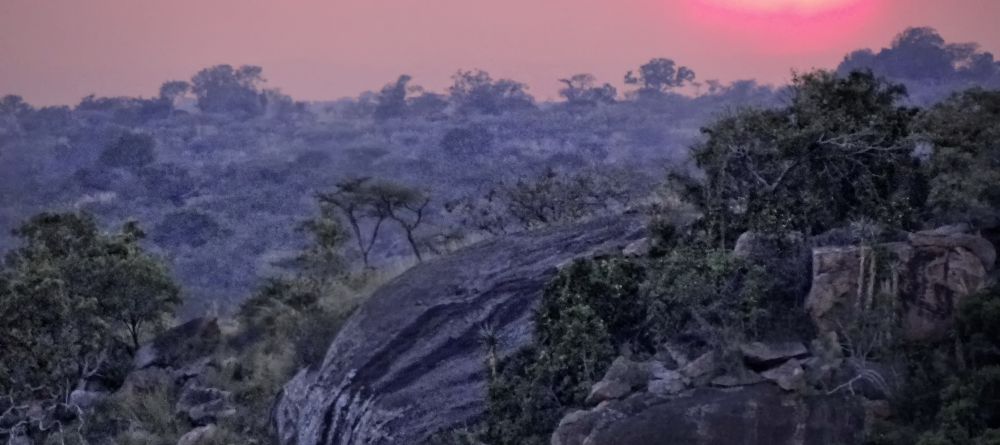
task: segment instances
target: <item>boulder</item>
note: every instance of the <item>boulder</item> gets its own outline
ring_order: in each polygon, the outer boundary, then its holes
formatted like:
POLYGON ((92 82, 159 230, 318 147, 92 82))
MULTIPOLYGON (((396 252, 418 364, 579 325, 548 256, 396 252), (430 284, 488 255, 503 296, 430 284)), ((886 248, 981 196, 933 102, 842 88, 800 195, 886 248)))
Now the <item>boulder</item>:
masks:
POLYGON ((765 379, 759 374, 748 369, 740 368, 715 378, 710 381, 712 386, 725 387, 732 387, 753 385, 765 381, 765 379))
POLYGON ((782 389, 788 391, 803 391, 806 387, 806 373, 800 361, 796 359, 791 359, 778 367, 764 371, 760 375, 765 379, 772 381, 782 389))
POLYGON ((214 443, 216 435, 218 434, 218 428, 213 425, 207 425, 205 426, 198 427, 186 433, 178 440, 177 445, 206 445, 214 443))
POLYGON ((691 361, 681 368, 681 374, 690 379, 702 382, 707 381, 716 376, 723 370, 718 355, 715 351, 710 351, 703 354, 696 359, 691 361))
POLYGON ((654 362, 636 362, 624 357, 618 357, 609 368, 603 379, 605 381, 611 381, 620 382, 631 389, 645 386, 646 382, 650 379, 652 366, 654 362))
POLYGON ((647 385, 647 392, 659 396, 669 396, 674 395, 683 391, 688 387, 688 379, 676 371, 666 370, 656 375, 653 380, 650 380, 647 385))
POLYGON ((195 385, 188 385, 182 390, 174 411, 178 414, 187 417, 194 425, 205 425, 214 423, 220 419, 230 417, 237 413, 231 401, 232 397, 229 392, 217 389, 195 385))
POLYGON ((741 345, 740 350, 746 362, 755 368, 759 367, 766 368, 775 366, 794 358, 802 358, 808 356, 809 352, 805 345, 797 341, 786 341, 784 342, 753 342, 741 345))
POLYGON ((206 357, 215 352, 221 341, 222 336, 216 318, 197 318, 166 331, 151 342, 142 346, 136 353, 133 364, 134 369, 142 369, 152 367, 158 367, 180 369, 206 357))
POLYGON ((786 392, 769 383, 735 388, 697 388, 672 398, 663 398, 650 395, 630 397, 624 401, 604 404, 590 411, 574 413, 561 421, 552 438, 552 445, 636 445, 640 444, 759 445, 833 445, 862 443, 866 409, 858 399, 839 395, 829 396, 801 396, 786 392))
POLYGON ((348 320, 317 367, 299 372, 284 388, 273 417, 281 445, 419 444, 435 432, 468 424, 484 412, 487 374, 484 370, 484 355, 478 333, 484 325, 494 326, 500 342, 497 352, 503 358, 529 345, 532 339, 532 315, 546 283, 554 277, 558 264, 622 249, 643 236, 644 222, 634 217, 599 218, 585 223, 511 235, 481 242, 449 255, 422 262, 375 292, 348 320))
POLYGON ((632 386, 623 382, 615 380, 603 380, 593 386, 585 402, 588 405, 596 405, 602 402, 621 398, 632 393, 632 386))
POLYGON ((954 314, 961 299, 984 288, 987 284, 996 255, 992 245, 984 239, 971 235, 945 231, 941 232, 923 232, 911 235, 909 241, 880 244, 874 248, 867 246, 838 246, 813 249, 812 285, 805 306, 820 333, 836 332, 858 317, 858 312, 870 306, 872 288, 881 291, 888 289, 898 301, 902 311, 902 327, 905 338, 912 341, 940 339, 950 329, 954 314), (872 261, 886 261, 878 269, 888 271, 873 281, 870 275, 872 261))

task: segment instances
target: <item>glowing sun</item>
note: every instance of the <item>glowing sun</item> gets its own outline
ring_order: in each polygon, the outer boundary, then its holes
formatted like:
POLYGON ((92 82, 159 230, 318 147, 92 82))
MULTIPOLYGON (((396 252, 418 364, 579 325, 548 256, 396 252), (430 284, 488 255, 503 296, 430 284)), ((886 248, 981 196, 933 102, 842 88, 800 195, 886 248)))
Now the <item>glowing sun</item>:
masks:
POLYGON ((803 53, 827 50, 844 45, 876 16, 884 0, 685 0, 685 14, 689 20, 711 30, 715 35, 742 46, 749 46, 754 51, 766 53, 803 53))
POLYGON ((756 13, 795 13, 805 15, 819 14, 861 2, 861 0, 707 0, 706 3, 712 4, 732 10, 756 13))

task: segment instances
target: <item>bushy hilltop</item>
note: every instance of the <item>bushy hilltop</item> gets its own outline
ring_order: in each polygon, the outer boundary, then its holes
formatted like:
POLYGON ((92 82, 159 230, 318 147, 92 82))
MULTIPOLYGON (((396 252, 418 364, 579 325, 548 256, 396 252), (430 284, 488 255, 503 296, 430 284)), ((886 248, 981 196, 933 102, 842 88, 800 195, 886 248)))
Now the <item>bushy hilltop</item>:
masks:
MULTIPOLYGON (((0 249, 16 245, 8 231, 35 213, 48 210, 82 210, 94 214, 105 228, 136 219, 149 235, 143 243, 167 259, 172 274, 185 286, 186 314, 212 307, 231 309, 263 278, 276 274, 308 238, 295 229, 319 207, 313 194, 332 190, 351 178, 381 178, 430 198, 414 236, 424 251, 438 251, 462 239, 533 224, 538 215, 497 222, 495 209, 517 207, 536 213, 524 199, 561 184, 580 181, 571 174, 582 171, 604 178, 584 189, 604 188, 599 200, 637 191, 641 195, 662 179, 663 167, 683 168, 689 145, 699 139, 698 128, 724 111, 751 105, 767 108, 779 105, 788 95, 749 80, 725 84, 697 79, 693 70, 666 59, 655 59, 626 74, 624 91, 584 73, 563 78, 562 102, 537 102, 523 84, 477 71, 460 71, 445 94, 424 91, 405 75, 380 90, 331 103, 301 103, 266 85, 261 67, 216 66, 198 72, 188 81, 167 81, 156 98, 87 97, 74 107, 34 107, 11 95, 0 101, 0 228, 0 249), (519 182, 538 185, 510 192, 519 182)), ((840 70, 864 67, 910 84, 920 103, 934 102, 956 89, 972 85, 996 85, 999 71, 991 56, 970 45, 947 44, 931 29, 906 30, 884 51, 852 53, 840 70)), ((408 261, 411 246, 399 224, 387 224, 371 244, 359 243, 352 256, 369 249, 374 261, 385 266, 408 261)), ((367 231, 376 223, 361 221, 367 231)))

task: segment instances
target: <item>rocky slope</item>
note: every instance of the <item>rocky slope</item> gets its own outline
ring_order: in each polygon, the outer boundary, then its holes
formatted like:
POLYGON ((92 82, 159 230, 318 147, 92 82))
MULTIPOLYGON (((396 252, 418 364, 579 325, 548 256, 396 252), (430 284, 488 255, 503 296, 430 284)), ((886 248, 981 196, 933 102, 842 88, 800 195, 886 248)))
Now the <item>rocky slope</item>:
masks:
POLYGON ((470 421, 482 412, 486 380, 481 333, 485 328, 496 333, 501 341, 499 353, 504 356, 525 346, 531 340, 531 313, 545 285, 554 275, 559 266, 579 258, 620 252, 643 237, 643 225, 637 218, 615 218, 505 237, 480 243, 448 256, 419 265, 379 290, 360 308, 334 340, 322 364, 315 369, 301 371, 285 388, 274 415, 281 443, 303 445, 418 444, 434 432, 470 421))
MULTIPOLYGON (((622 357, 593 388, 586 409, 567 414, 552 438, 553 445, 662 444, 728 444, 736 436, 746 444, 860 444, 867 423, 887 409, 886 401, 894 384, 883 366, 845 353, 837 327, 871 307, 873 294, 887 295, 902 309, 904 333, 912 342, 932 337, 950 328, 951 316, 961 298, 987 285, 996 257, 994 247, 983 239, 951 228, 909 235, 904 241, 869 246, 847 245, 817 247, 789 257, 811 290, 803 306, 817 328, 817 336, 738 345, 739 365, 712 352, 690 357, 667 344, 656 357, 638 363, 622 357)), ((377 292, 348 323, 335 340, 321 366, 300 372, 286 387, 273 415, 282 445, 419 444, 434 432, 466 424, 483 411, 485 354, 479 339, 484 326, 500 335, 502 356, 525 346, 531 339, 530 311, 557 267, 576 258, 633 250, 643 235, 638 220, 605 220, 492 240, 416 267, 377 292)), ((741 255, 754 259, 753 243, 743 242, 741 255)))
POLYGON ((954 313, 961 299, 987 286, 997 257, 994 247, 984 239, 952 227, 908 235, 904 241, 867 246, 857 245, 826 246, 813 249, 812 286, 804 305, 816 328, 817 336, 774 343, 748 343, 737 348, 741 357, 737 364, 723 362, 715 351, 695 357, 686 356, 678 345, 667 345, 653 358, 639 363, 620 357, 591 391, 588 408, 565 415, 552 437, 552 445, 698 444, 705 445, 726 445, 738 442, 749 445, 826 445, 863 443, 865 428, 877 419, 891 414, 887 400, 900 382, 894 380, 891 365, 870 361, 862 354, 850 354, 851 342, 841 330, 873 307, 873 298, 892 298, 891 305, 898 309, 901 332, 907 341, 918 342, 936 339, 951 329, 954 313))

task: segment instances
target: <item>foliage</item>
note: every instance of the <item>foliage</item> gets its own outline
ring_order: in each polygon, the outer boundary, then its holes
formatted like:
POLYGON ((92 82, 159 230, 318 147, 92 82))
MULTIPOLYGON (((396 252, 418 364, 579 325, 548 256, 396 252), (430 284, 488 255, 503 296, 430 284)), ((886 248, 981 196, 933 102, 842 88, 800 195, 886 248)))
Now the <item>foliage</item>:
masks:
POLYGON ((535 316, 535 349, 525 350, 502 362, 489 390, 489 411, 484 436, 487 443, 501 445, 548 443, 549 435, 560 417, 568 408, 582 406, 591 386, 601 378, 617 352, 617 347, 626 344, 646 344, 641 328, 645 315, 639 292, 639 284, 645 275, 642 267, 626 260, 608 259, 589 261, 577 261, 561 272, 546 288, 535 316))
POLYGON ((964 80, 975 79, 986 82, 1000 80, 1000 70, 997 66, 991 53, 980 51, 978 45, 967 43, 947 43, 936 30, 926 27, 907 28, 895 38, 889 47, 875 53, 870 50, 861 50, 853 52, 846 57, 837 70, 842 73, 863 69, 870 69, 881 75, 899 79, 931 80, 937 82, 945 82, 956 78, 964 80))
POLYGON ((965 222, 976 228, 1000 226, 1000 188, 996 187, 1000 180, 1000 114, 1000 92, 974 89, 956 95, 930 109, 922 115, 920 127, 924 136, 933 147, 933 153, 929 162, 930 192, 928 203, 931 219, 938 223, 965 222))
POLYGON ((640 97, 655 97, 667 93, 672 89, 682 87, 695 80, 695 71, 685 66, 677 66, 673 60, 665 58, 655 58, 640 67, 637 74, 629 70, 625 77, 625 84, 638 86, 637 92, 640 97))
POLYGON ((734 256, 730 252, 681 247, 672 251, 654 265, 656 272, 647 284, 648 328, 658 343, 686 337, 699 339, 714 348, 721 349, 738 344, 742 340, 761 336, 772 321, 789 309, 780 301, 770 301, 769 296, 777 293, 764 269, 734 256))
POLYGON ((441 148, 450 154, 464 156, 480 155, 489 152, 492 147, 495 138, 488 128, 481 125, 474 125, 466 127, 460 127, 449 130, 444 136, 441 142, 441 148))
POLYGON ((197 105, 202 111, 216 113, 229 113, 241 118, 256 117, 264 112, 265 103, 264 98, 259 89, 259 85, 263 82, 262 69, 256 66, 242 66, 236 69, 229 65, 217 65, 200 71, 191 78, 191 90, 197 97, 197 105))
POLYGON ((335 190, 317 195, 322 212, 329 216, 336 212, 345 221, 352 231, 366 268, 370 267, 370 253, 379 237, 384 222, 394 222, 402 231, 414 255, 421 262, 423 257, 415 232, 424 224, 430 198, 418 190, 390 181, 367 178, 355 178, 338 183, 335 190))
POLYGON ((143 167, 155 161, 155 140, 149 134, 133 133, 129 132, 122 135, 118 138, 101 153, 101 163, 108 166, 113 167, 136 169, 143 167))
POLYGON ((910 125, 916 110, 898 106, 905 89, 876 78, 870 73, 856 72, 844 77, 821 71, 795 76, 791 105, 781 109, 747 109, 720 120, 704 130, 707 140, 693 148, 692 157, 705 174, 704 180, 687 177, 678 178, 686 188, 688 195, 702 210, 712 238, 727 246, 743 231, 752 230, 767 233, 798 231, 811 235, 836 227, 863 216, 896 227, 911 227, 924 200, 923 177, 911 152, 910 125))
POLYGON ((407 75, 401 75, 395 83, 387 84, 380 92, 376 99, 376 105, 373 113, 373 117, 378 120, 385 120, 391 118, 397 118, 405 116, 407 109, 407 95, 411 89, 407 84, 413 79, 407 75))
POLYGON ((642 179, 636 175, 629 176, 626 172, 613 170, 587 170, 571 173, 563 173, 551 168, 536 176, 523 176, 510 183, 502 183, 486 192, 483 196, 469 197, 447 203, 446 210, 457 217, 458 223, 469 229, 495 235, 573 222, 599 215, 619 213, 628 209, 637 199, 634 189, 634 183, 642 179))
POLYGON ((179 291, 161 265, 137 245, 143 234, 134 223, 126 224, 120 233, 112 235, 101 233, 92 219, 85 215, 44 213, 33 218, 15 232, 24 242, 23 246, 9 254, 0 275, 0 316, 5 327, 5 346, 0 353, 0 389, 20 397, 33 396, 31 388, 41 388, 42 394, 60 397, 74 387, 79 379, 99 377, 107 369, 115 348, 123 344, 134 351, 145 335, 154 332, 180 301, 179 291))
POLYGON ((964 445, 995 444, 1000 426, 1000 328, 1000 288, 995 287, 962 300, 957 316, 955 338, 938 344, 913 347, 908 350, 906 386, 900 397, 894 401, 894 407, 900 416, 893 422, 883 425, 869 441, 875 444, 964 445))
POLYGON ((454 104, 458 110, 464 113, 477 113, 495 115, 510 111, 516 111, 534 108, 534 100, 527 92, 527 85, 507 79, 494 80, 486 71, 477 70, 475 71, 459 71, 453 77, 454 82, 448 91, 454 104))
POLYGON ((609 83, 605 83, 597 86, 595 77, 590 74, 577 74, 567 78, 558 80, 566 86, 559 91, 560 96, 564 98, 569 106, 593 106, 603 104, 610 104, 614 103, 617 97, 617 89, 609 83))

